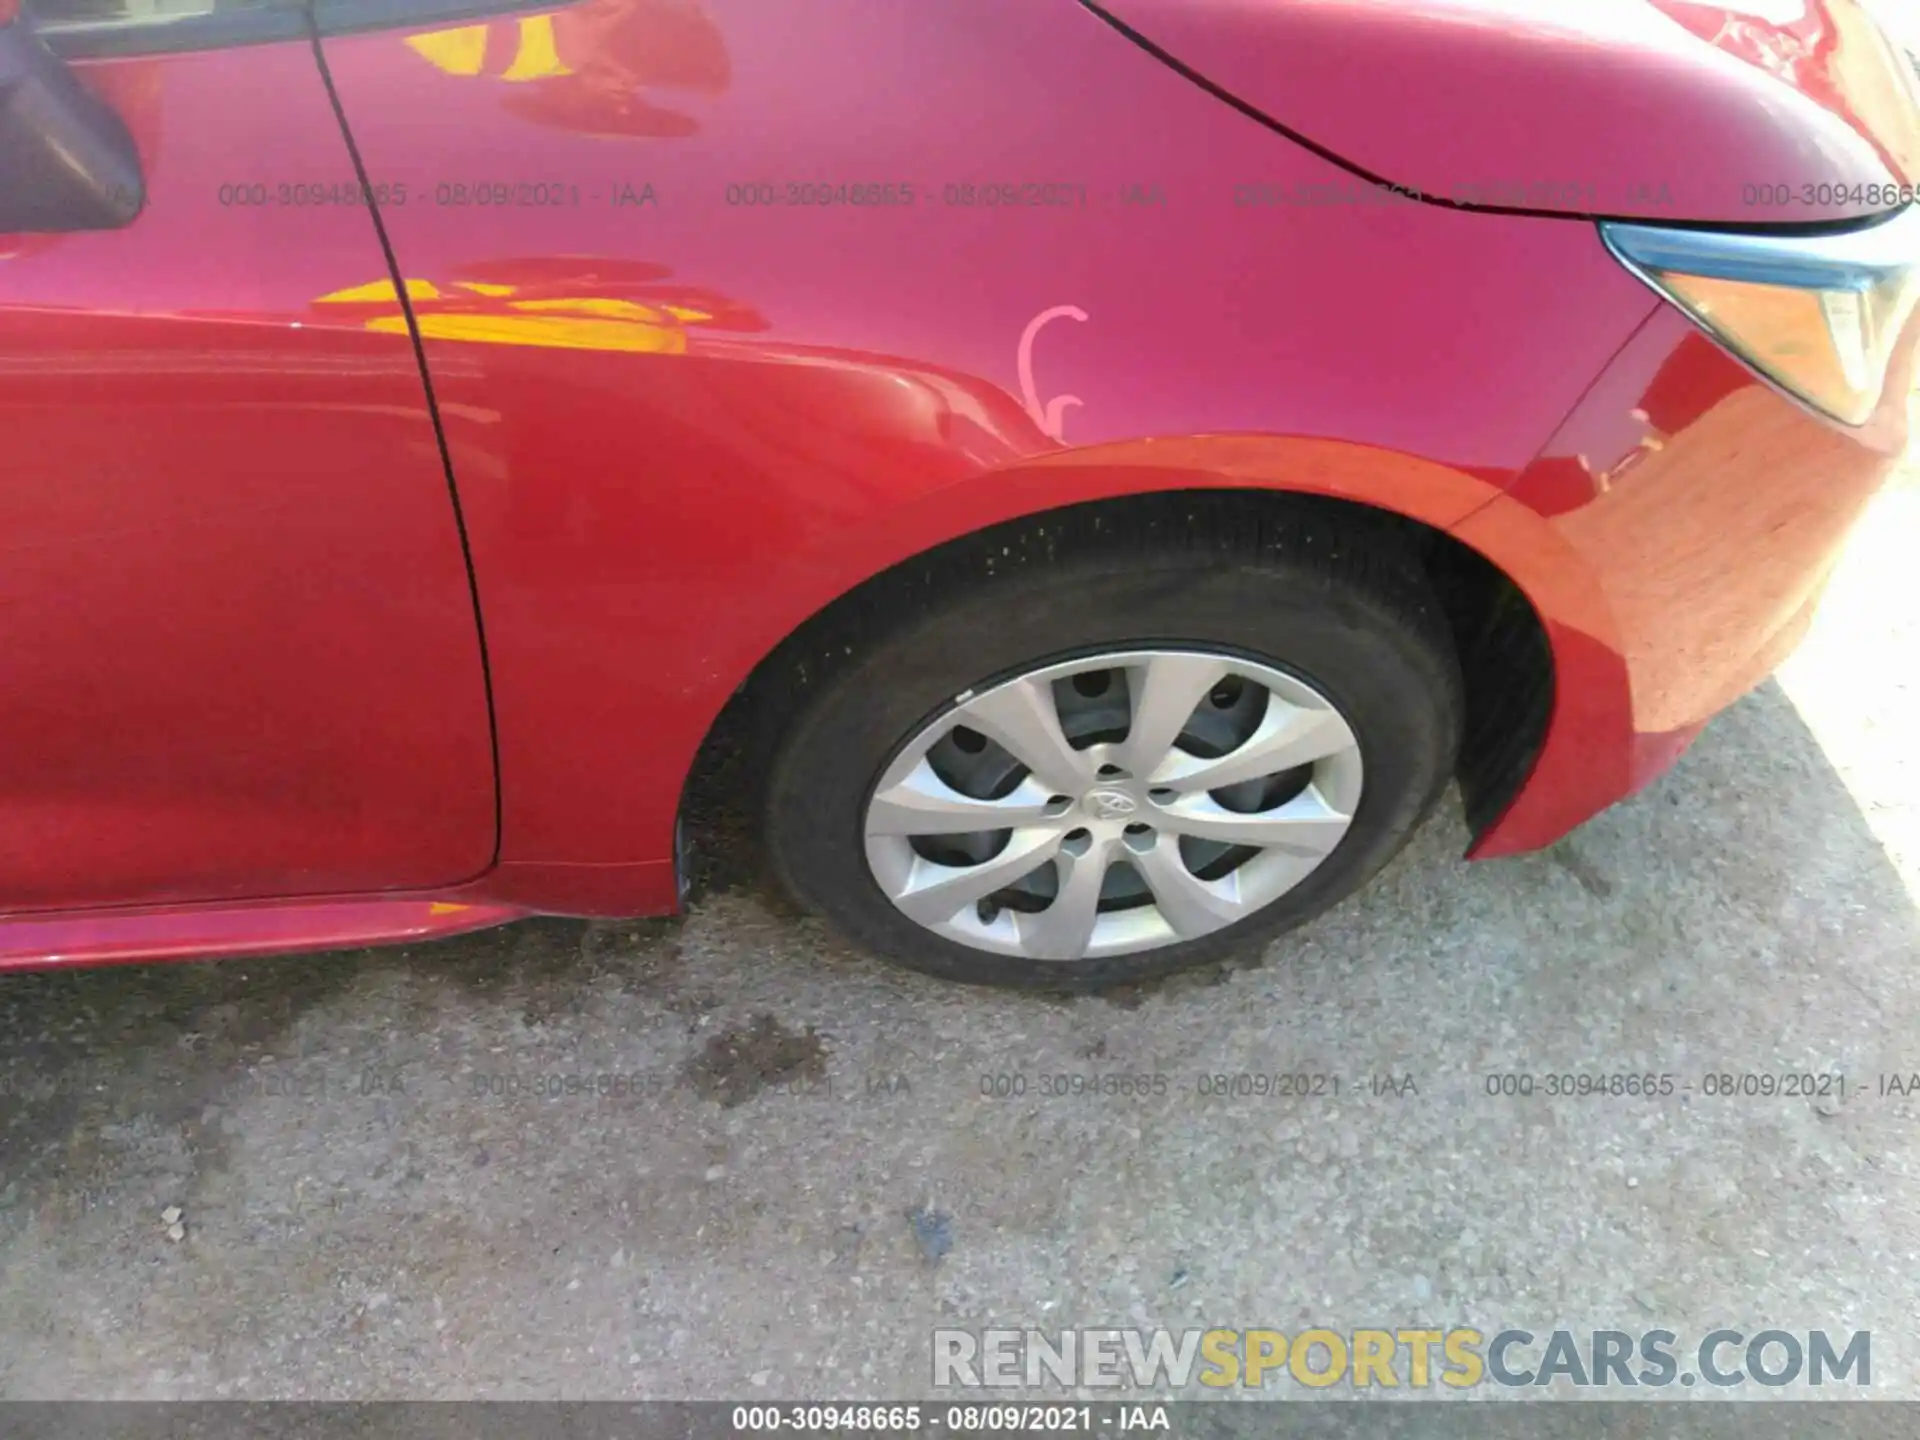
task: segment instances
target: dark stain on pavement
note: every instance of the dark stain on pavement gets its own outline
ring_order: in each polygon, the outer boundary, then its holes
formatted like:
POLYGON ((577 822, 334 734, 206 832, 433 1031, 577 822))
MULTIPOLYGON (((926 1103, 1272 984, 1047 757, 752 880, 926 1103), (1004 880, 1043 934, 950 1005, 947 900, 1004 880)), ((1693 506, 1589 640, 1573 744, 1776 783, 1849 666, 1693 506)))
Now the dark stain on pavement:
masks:
POLYGON ((727 1107, 738 1106, 768 1087, 820 1080, 824 1075, 825 1048, 811 1026, 803 1032, 789 1031, 772 1014, 762 1014, 747 1026, 713 1035, 683 1069, 683 1077, 696 1094, 727 1107))
POLYGON ((1548 851, 1549 858, 1572 877, 1588 894, 1599 899, 1608 898, 1613 892, 1613 883, 1569 841, 1563 841, 1548 851))

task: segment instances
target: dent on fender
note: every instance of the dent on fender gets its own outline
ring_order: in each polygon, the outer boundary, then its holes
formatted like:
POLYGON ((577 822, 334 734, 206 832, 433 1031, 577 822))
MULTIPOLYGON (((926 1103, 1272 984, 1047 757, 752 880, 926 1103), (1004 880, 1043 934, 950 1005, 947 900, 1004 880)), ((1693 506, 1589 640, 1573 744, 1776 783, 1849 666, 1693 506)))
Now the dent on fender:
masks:
POLYGON ((1460 539, 1497 558, 1547 620, 1560 676, 1555 713, 1531 781, 1473 853, 1499 856, 1537 847, 1659 774, 1712 716, 1764 680, 1796 645, 1851 528, 1905 444, 1918 319, 1900 345, 1881 409, 1866 426, 1846 432, 1778 393, 1708 339, 1675 309, 1655 310, 1511 490, 1459 526, 1460 539))

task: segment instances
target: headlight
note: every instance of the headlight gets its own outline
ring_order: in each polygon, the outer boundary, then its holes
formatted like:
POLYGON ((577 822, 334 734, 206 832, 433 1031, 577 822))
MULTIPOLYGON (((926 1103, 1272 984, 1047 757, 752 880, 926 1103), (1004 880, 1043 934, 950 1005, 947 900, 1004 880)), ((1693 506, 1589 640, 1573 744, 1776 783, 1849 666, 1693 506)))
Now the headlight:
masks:
POLYGON ((1909 206, 1888 219, 1857 230, 1815 236, 1685 230, 1616 223, 1602 223, 1601 234, 1616 257, 1723 343, 1780 386, 1830 416, 1852 426, 1864 423, 1880 403, 1895 345, 1920 297, 1920 207, 1909 206))

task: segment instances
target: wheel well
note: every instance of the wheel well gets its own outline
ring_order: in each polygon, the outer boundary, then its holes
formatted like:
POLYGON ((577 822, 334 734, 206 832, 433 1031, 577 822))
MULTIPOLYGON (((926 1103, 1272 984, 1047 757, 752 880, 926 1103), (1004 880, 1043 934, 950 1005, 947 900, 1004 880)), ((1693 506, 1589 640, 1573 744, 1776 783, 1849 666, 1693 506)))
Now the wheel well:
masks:
POLYGON ((1456 771, 1468 822, 1476 837, 1497 818, 1528 775, 1544 737, 1555 693, 1552 655, 1544 629, 1530 602, 1499 568, 1463 543, 1423 523, 1359 502, 1292 492, 1237 489, 1159 492, 1085 503, 1020 518, 957 538, 872 576, 806 620, 754 668, 712 724, 684 788, 682 812, 692 844, 690 892, 727 887, 758 871, 760 783, 787 720, 838 657, 883 635, 890 624, 912 613, 920 597, 992 572, 1000 555, 1013 564, 1042 563, 1056 554, 1100 547, 1104 532, 1160 532, 1168 543, 1210 549, 1220 536, 1262 532, 1316 518, 1379 550, 1383 563, 1415 563, 1426 573, 1442 606, 1462 671, 1468 708, 1456 771))

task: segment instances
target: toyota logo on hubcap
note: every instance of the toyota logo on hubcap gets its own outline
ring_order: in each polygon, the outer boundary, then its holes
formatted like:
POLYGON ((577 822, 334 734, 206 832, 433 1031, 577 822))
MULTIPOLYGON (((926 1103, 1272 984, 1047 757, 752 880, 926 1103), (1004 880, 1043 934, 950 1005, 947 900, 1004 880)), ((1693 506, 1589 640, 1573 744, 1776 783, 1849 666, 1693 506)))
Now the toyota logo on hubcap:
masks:
POLYGON ((1100 819, 1118 819, 1134 813, 1138 803, 1130 796, 1120 791, 1094 791, 1087 796, 1086 807, 1093 816, 1100 819))

